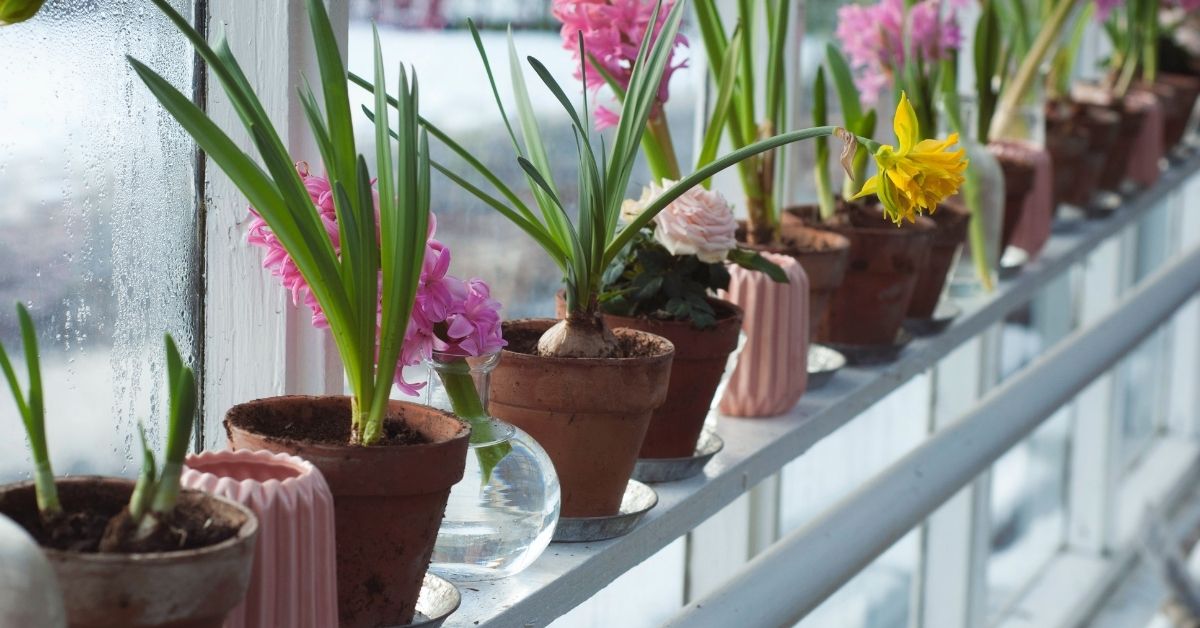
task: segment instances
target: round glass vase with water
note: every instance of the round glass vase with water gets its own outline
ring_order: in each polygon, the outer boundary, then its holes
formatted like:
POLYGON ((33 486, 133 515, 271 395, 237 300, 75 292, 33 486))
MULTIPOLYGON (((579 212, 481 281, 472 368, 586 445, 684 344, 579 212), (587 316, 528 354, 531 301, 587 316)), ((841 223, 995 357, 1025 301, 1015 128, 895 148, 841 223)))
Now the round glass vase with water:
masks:
POLYGON ((430 570, 440 576, 457 581, 488 580, 510 576, 529 566, 545 549, 551 540, 560 510, 559 482, 550 458, 535 440, 517 427, 485 415, 490 374, 499 360, 499 353, 468 357, 435 352, 427 362, 428 378, 424 399, 427 405, 454 412, 472 424, 472 436, 463 479, 452 488, 433 553, 430 570))

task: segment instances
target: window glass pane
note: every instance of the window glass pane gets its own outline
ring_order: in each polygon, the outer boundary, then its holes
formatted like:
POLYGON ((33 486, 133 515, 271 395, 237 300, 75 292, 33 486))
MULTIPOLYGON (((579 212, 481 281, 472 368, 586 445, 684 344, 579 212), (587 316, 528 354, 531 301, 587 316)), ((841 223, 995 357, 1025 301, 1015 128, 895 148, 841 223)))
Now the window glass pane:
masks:
MULTIPOLYGON (((350 24, 349 63, 352 70, 367 76, 374 70, 370 16, 377 14, 388 20, 378 26, 389 75, 394 77, 397 62, 412 64, 421 80, 421 113, 456 140, 507 183, 537 212, 487 82, 485 71, 464 20, 468 16, 480 18, 481 34, 505 107, 514 125, 518 125, 515 102, 512 96, 505 28, 512 21, 515 44, 522 59, 533 55, 544 64, 579 109, 581 83, 573 77, 575 65, 559 34, 560 23, 549 14, 549 2, 452 2, 398 3, 385 0, 358 3, 350 24)), ((449 245, 453 254, 452 275, 483 278, 493 287, 493 296, 505 304, 504 317, 552 316, 554 294, 560 287, 561 274, 544 251, 529 237, 494 210, 442 176, 434 174, 437 188, 432 208, 437 216, 439 238, 449 245)), ((575 212, 578 194, 578 161, 575 142, 565 110, 525 63, 525 79, 553 170, 552 174, 569 211, 575 212)), ((667 114, 681 167, 691 164, 696 72, 687 66, 672 75, 667 114)), ((492 193, 492 188, 459 158, 432 139, 434 157, 459 174, 492 193)), ((359 151, 373 155, 373 131, 365 117, 358 120, 359 151)), ((632 195, 650 180, 648 172, 639 164, 631 178, 632 195)), ((589 106, 599 103, 614 107, 607 88, 596 97, 589 94, 589 106)), ((366 92, 354 86, 351 96, 368 105, 366 92)), ((675 55, 675 63, 687 62, 687 48, 675 55)), ((612 146, 612 131, 603 134, 606 144, 612 146)), ((688 33, 689 40, 699 47, 699 37, 688 33)))
MULTIPOLYGON (((0 140, 0 340, 16 351, 18 334, 12 303, 19 300, 29 304, 39 331, 45 383, 51 458, 58 473, 134 473, 131 452, 138 419, 145 422, 155 443, 161 442, 163 333, 172 332, 187 355, 192 353, 196 328, 198 269, 191 143, 132 72, 124 55, 139 57, 187 93, 190 89, 193 57, 182 36, 149 4, 107 0, 49 2, 32 21, 3 29, 0 46, 0 140)), ((29 459, 17 412, 5 386, 0 392, 0 481, 28 477, 29 459)), ((174 7, 191 16, 191 0, 175 0, 174 7)))

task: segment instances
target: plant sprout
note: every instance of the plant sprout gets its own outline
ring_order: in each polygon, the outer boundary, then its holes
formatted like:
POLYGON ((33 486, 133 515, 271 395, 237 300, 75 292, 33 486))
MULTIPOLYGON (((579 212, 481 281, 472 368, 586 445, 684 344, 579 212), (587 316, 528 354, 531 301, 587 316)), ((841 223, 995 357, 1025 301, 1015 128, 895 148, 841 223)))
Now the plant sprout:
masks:
MULTIPOLYGON (((347 75, 323 1, 305 0, 319 68, 324 111, 308 83, 299 88, 299 97, 333 188, 341 250, 336 252, 283 143, 222 34, 212 46, 164 0, 153 0, 195 47, 221 84, 250 137, 266 170, 238 147, 199 107, 144 64, 130 57, 134 70, 163 105, 245 195, 289 253, 326 316, 352 392, 350 443, 370 446, 380 442, 392 384, 414 300, 425 249, 430 199, 430 169, 427 134, 419 128, 417 79, 400 67, 394 127, 383 114, 375 119, 379 226, 376 230, 372 180, 365 158, 356 151, 347 86, 347 75)), ((379 39, 376 32, 374 80, 386 84, 379 39)), ((375 101, 379 111, 386 107, 382 90, 375 101)))
MULTIPOLYGON (((174 510, 180 491, 180 479, 196 412, 197 394, 194 372, 184 364, 174 339, 169 334, 164 336, 169 398, 166 447, 161 469, 157 468, 153 454, 148 445, 143 425, 139 421, 138 432, 142 451, 143 463, 126 511, 110 521, 100 545, 101 552, 118 550, 154 537, 174 510)), ((17 303, 17 311, 29 381, 28 393, 23 392, 5 346, 0 342, 0 364, 22 418, 35 465, 34 484, 39 517, 44 525, 52 525, 63 513, 48 452, 44 412, 40 360, 34 325, 25 305, 17 303)))
POLYGON ((35 467, 34 480, 37 505, 42 522, 49 522, 58 517, 62 512, 48 451, 45 427, 44 398, 36 333, 30 316, 25 306, 19 302, 16 307, 25 357, 29 386, 28 393, 23 393, 5 347, 0 342, 0 364, 10 388, 24 425, 35 467))
POLYGON ((142 455, 142 466, 126 511, 109 522, 100 546, 101 551, 115 551, 125 548, 135 548, 153 538, 168 527, 168 521, 175 508, 180 491, 180 479, 196 413, 197 397, 195 374, 192 369, 185 366, 174 339, 169 334, 164 336, 166 351, 167 383, 169 397, 166 444, 161 469, 156 464, 155 457, 148 444, 143 424, 138 423, 138 432, 142 455))

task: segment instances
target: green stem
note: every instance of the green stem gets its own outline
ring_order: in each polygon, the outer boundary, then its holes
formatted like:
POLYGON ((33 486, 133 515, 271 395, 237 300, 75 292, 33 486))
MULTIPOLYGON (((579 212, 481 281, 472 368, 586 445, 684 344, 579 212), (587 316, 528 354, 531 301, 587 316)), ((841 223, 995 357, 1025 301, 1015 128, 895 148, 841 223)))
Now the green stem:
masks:
POLYGON ((978 277, 986 292, 991 293, 994 289, 989 247, 982 208, 981 187, 977 171, 969 165, 965 175, 963 187, 964 198, 970 211, 971 216, 968 229, 968 234, 974 266, 978 277))
POLYGON ((642 143, 652 175, 658 180, 667 179, 675 181, 682 177, 676 151, 671 136, 665 110, 651 117, 647 123, 647 133, 643 135, 642 143))
POLYGON ((36 499, 39 512, 44 521, 60 514, 62 510, 58 496, 53 472, 49 463, 40 461, 35 464, 34 480, 36 499))
POLYGON ((453 412, 471 425, 470 443, 477 445, 474 449, 482 471, 484 485, 489 481, 493 470, 506 455, 511 452, 511 445, 507 442, 498 442, 500 437, 493 428, 491 418, 484 407, 472 376, 470 367, 465 358, 459 358, 452 361, 439 363, 435 369, 439 375, 451 404, 453 412))
POLYGON ((150 509, 153 513, 160 514, 169 513, 174 507, 180 491, 180 480, 183 464, 173 461, 166 461, 161 468, 150 509))

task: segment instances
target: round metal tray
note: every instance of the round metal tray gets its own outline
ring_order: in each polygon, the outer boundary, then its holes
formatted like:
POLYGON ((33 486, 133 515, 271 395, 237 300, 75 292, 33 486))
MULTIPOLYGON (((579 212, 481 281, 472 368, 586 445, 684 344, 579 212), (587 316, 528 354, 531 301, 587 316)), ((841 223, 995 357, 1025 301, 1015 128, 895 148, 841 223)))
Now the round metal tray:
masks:
POLYGON ((674 458, 644 458, 637 461, 633 474, 634 479, 642 482, 655 483, 678 481, 692 477, 702 472, 704 467, 724 446, 724 441, 714 432, 706 430, 700 435, 694 455, 688 457, 674 458))
POLYGON ((576 518, 560 517, 553 538, 553 542, 579 542, 598 541, 617 537, 628 533, 634 528, 645 514, 658 503, 658 495, 651 487, 635 480, 629 480, 618 514, 601 517, 582 517, 576 518))

